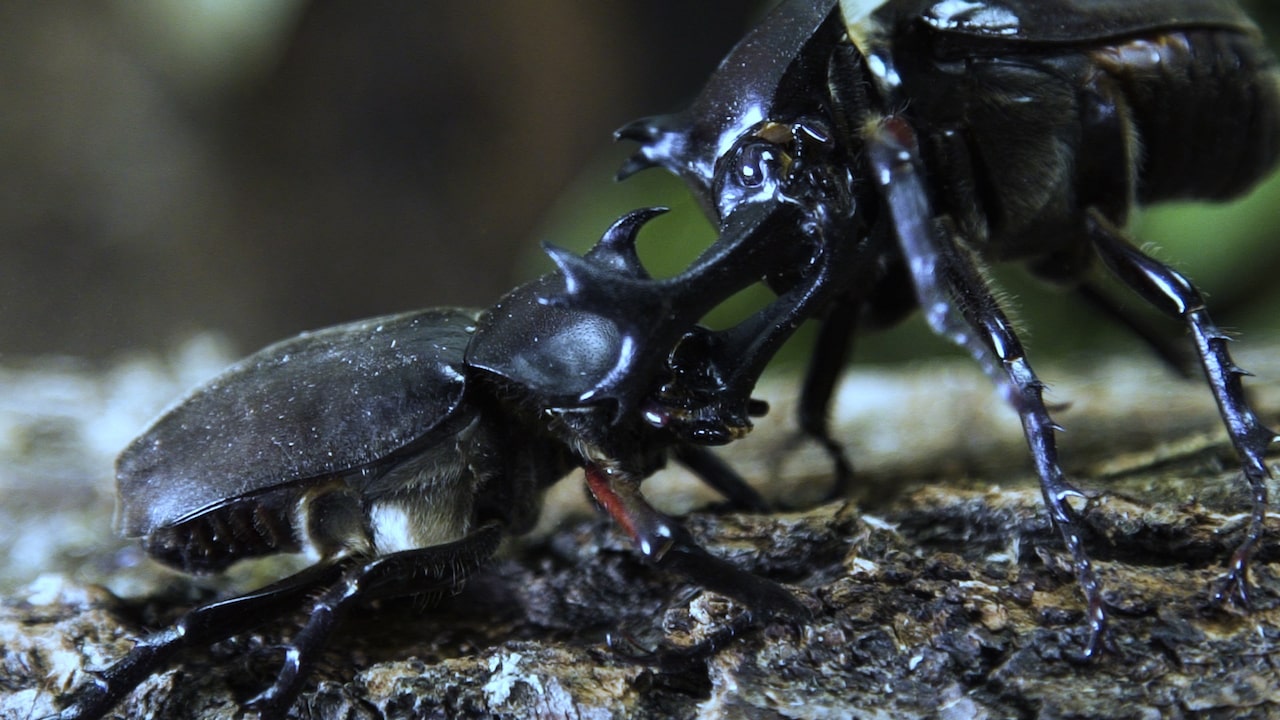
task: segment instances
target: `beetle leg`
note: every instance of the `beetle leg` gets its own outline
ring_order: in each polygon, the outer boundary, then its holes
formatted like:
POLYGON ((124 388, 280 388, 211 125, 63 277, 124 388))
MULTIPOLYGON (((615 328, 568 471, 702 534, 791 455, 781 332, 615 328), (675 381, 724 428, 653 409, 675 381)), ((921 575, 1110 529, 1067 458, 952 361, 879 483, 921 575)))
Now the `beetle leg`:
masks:
POLYGON ((1095 654, 1104 636, 1106 617, 1100 586, 1077 529, 1076 514, 1067 501, 1082 494, 1066 481, 1058 462, 1054 431, 1059 428, 1052 420, 1042 398, 1043 383, 1034 374, 1014 331, 980 273, 954 237, 941 238, 925 184, 915 132, 902 117, 891 116, 868 128, 866 139, 868 157, 886 199, 891 219, 911 272, 920 307, 933 330, 970 352, 994 381, 1020 417, 1035 463, 1045 504, 1070 553, 1079 584, 1086 598, 1090 637, 1085 650, 1086 658, 1095 654))
POLYGON ((798 411, 798 423, 803 435, 821 445, 834 465, 834 477, 827 499, 843 497, 848 494, 853 476, 853 470, 842 445, 832 437, 829 427, 831 399, 841 372, 850 353, 860 305, 856 302, 844 301, 835 304, 832 311, 822 322, 816 343, 811 353, 800 396, 798 411))
POLYGON ((744 604, 758 616, 766 618, 781 617, 800 618, 808 615, 808 611, 783 587, 771 581, 740 569, 730 563, 715 557, 699 546, 683 527, 651 506, 640 492, 640 478, 615 468, 589 463, 584 468, 588 487, 595 498, 631 538, 634 545, 645 558, 659 566, 682 575, 704 588, 726 595, 744 604))
POLYGON ((1169 336, 1120 305, 1099 286, 1091 282, 1083 282, 1076 290, 1079 295, 1106 316, 1137 335, 1169 368, 1184 378, 1192 378, 1194 371, 1194 362, 1188 355, 1182 346, 1174 344, 1169 336))
POLYGON ((60 720, 75 720, 101 717, 142 681, 168 664, 176 654, 188 647, 206 645, 251 629, 293 610, 302 599, 317 588, 326 586, 340 577, 345 566, 342 562, 315 565, 258 590, 233 598, 212 602, 190 610, 170 627, 141 639, 127 655, 99 674, 97 682, 78 691, 73 704, 59 715, 60 720))
POLYGON ((1252 493, 1252 511, 1246 537, 1232 554, 1227 572, 1215 594, 1215 601, 1236 600, 1242 605, 1248 604, 1248 560, 1254 546, 1261 536, 1268 502, 1267 483, 1272 474, 1264 459, 1267 448, 1278 436, 1262 424, 1247 402, 1241 380, 1247 373, 1231 360, 1226 346, 1230 338, 1218 329, 1209 316, 1199 292, 1182 274, 1144 254, 1129 242, 1122 231, 1095 210, 1088 213, 1088 229, 1095 248, 1110 270, 1143 298, 1167 314, 1185 322, 1193 337, 1195 348, 1227 429, 1228 435, 1242 463, 1243 472, 1252 493))
POLYGON ((614 631, 607 634, 606 643, 617 656, 626 661, 660 668, 663 673, 683 673, 696 671, 700 666, 704 667, 707 659, 741 635, 748 629, 752 621, 751 613, 740 613, 693 645, 678 647, 667 644, 645 644, 633 634, 625 630, 614 631))
POLYGON ((674 449, 674 458, 695 474, 709 486, 726 498, 734 509, 758 513, 763 513, 769 511, 769 505, 759 493, 752 487, 728 464, 705 447, 695 445, 681 444, 674 449))
POLYGON ((1088 243, 1065 252, 1057 253, 1029 264, 1028 268, 1033 275, 1055 286, 1071 290, 1110 321, 1126 329, 1144 342, 1152 352, 1174 372, 1185 378, 1193 377, 1197 362, 1169 328, 1157 327, 1153 318, 1138 314, 1118 301, 1090 271, 1096 263, 1095 252, 1088 243))
POLYGON ((338 582, 329 587, 315 601, 308 621, 286 649, 285 661, 273 685, 246 704, 265 718, 283 716, 295 697, 324 644, 345 613, 355 603, 380 598, 434 593, 458 589, 468 575, 488 560, 497 549, 502 535, 500 523, 488 523, 459 540, 445 544, 402 551, 379 557, 358 566, 351 566, 338 582))

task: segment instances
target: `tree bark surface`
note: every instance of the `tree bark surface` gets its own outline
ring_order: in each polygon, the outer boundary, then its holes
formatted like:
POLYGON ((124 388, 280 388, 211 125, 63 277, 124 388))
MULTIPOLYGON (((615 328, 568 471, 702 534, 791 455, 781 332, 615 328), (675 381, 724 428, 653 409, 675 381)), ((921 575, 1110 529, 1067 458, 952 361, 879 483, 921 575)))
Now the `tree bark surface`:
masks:
MULTIPOLYGON (((460 594, 433 603, 389 602, 355 612, 333 640, 292 714, 300 718, 538 717, 745 718, 1280 718, 1280 531, 1273 511, 1254 558, 1251 611, 1211 604, 1210 593, 1247 521, 1247 493, 1204 383, 1179 381, 1140 357, 1041 370, 1052 387, 1066 471, 1089 499, 1077 505, 1110 609, 1110 650, 1091 663, 1078 660, 1087 639, 1082 600, 1057 533, 1048 522, 1016 419, 977 371, 962 363, 931 363, 899 369, 856 369, 842 386, 833 421, 858 470, 855 497, 822 503, 831 468, 822 452, 794 438, 791 402, 797 379, 774 377, 761 391, 774 409, 749 438, 726 449, 726 458, 783 510, 757 515, 716 511, 710 493, 674 470, 648 482, 646 490, 715 554, 789 586, 813 615, 793 622, 755 623, 730 601, 644 565, 620 531, 586 507, 578 477, 554 489, 541 527, 471 579, 460 594)), ((176 367, 145 364, 101 374, 75 368, 5 370, 3 506, 4 595, 0 603, 0 717, 46 716, 90 676, 195 603, 251 586, 279 568, 256 566, 211 583, 164 572, 111 534, 109 454, 129 438, 97 428, 138 387, 159 398, 180 380, 176 367), (23 400, 38 380, 55 388, 23 400)), ((146 681, 113 712, 121 717, 228 718, 269 683, 304 610, 296 616, 187 655, 146 681)), ((1254 343, 1239 361, 1260 376, 1248 386, 1265 421, 1276 428, 1280 402, 1280 346, 1254 343)))

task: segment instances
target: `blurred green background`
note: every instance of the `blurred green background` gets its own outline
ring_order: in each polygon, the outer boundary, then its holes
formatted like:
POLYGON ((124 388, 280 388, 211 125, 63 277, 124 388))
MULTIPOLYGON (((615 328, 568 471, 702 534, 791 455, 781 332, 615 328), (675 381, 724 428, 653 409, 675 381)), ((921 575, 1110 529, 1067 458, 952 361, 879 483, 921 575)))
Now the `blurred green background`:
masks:
MULTIPOLYGON (((611 144, 611 130, 633 118, 682 108, 737 38, 769 4, 727 0, 602 3, 591 0, 480 3, 307 0, 116 0, 108 2, 48 1, 0 5, 0 356, 0 360, 58 354, 108 361, 133 351, 171 348, 197 331, 223 332, 241 353, 300 331, 356 318, 432 305, 488 306, 506 289, 550 267, 537 248, 542 239, 583 250, 623 211, 653 204, 674 208, 643 234, 643 255, 658 275, 675 271, 711 239, 711 230, 677 181, 653 170, 619 185, 611 180, 629 148, 611 144)), ((1229 207, 1165 207, 1142 215, 1134 230, 1205 289, 1220 324, 1251 334, 1275 333, 1280 294, 1280 180, 1229 207)), ((1036 355, 1126 350, 1136 345, 1072 299, 1001 270, 1036 355)), ((916 320, 858 343, 858 360, 886 362, 950 351, 916 320)), ((1280 28, 1277 4, 1256 2, 1268 26, 1280 28)))

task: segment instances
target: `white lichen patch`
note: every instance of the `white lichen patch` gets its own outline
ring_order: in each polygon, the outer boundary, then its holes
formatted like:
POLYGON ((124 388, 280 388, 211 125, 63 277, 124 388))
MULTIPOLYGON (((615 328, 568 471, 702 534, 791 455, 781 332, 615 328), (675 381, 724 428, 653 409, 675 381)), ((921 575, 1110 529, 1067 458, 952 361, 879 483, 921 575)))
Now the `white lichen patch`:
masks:
POLYGON ((544 689, 539 678, 523 669, 521 665, 522 655, 514 652, 495 655, 488 659, 488 667, 493 674, 483 688, 486 696, 492 705, 501 705, 507 703, 516 684, 526 684, 535 694, 544 694, 544 689))

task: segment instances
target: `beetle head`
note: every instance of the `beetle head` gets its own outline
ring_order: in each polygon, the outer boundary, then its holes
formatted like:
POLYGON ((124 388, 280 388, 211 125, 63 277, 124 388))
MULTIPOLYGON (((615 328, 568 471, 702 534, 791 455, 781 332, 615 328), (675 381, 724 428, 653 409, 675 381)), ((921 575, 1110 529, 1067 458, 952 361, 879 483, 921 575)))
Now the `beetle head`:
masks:
POLYGON ((651 278, 636 255, 635 242, 640 226, 666 209, 654 208, 631 212, 614 223, 595 246, 582 257, 550 245, 544 246, 559 270, 515 289, 481 317, 465 358, 468 366, 502 377, 538 407, 572 409, 612 405, 614 422, 635 412, 659 381, 672 349, 711 309, 780 268, 803 267, 811 262, 811 249, 807 243, 775 243, 772 238, 795 227, 802 220, 793 212, 734 213, 735 222, 683 272, 668 279, 651 278))
MULTIPOLYGON (((615 137, 640 142, 640 147, 619 172, 619 180, 648 167, 661 167, 685 179, 707 212, 719 221, 725 217, 727 204, 720 200, 719 177, 727 172, 723 165, 743 160, 736 156, 741 145, 760 133, 772 134, 777 141, 777 125, 789 126, 799 118, 813 116, 821 111, 820 89, 827 85, 827 60, 842 31, 835 0, 791 0, 781 5, 731 50, 690 108, 678 113, 641 119, 619 129, 615 137)), ((769 162, 770 158, 751 158, 746 161, 769 162)))
POLYGON ((639 141, 640 148, 618 175, 623 178, 646 167, 662 167, 684 179, 718 227, 722 248, 771 246, 770 253, 793 243, 799 256, 787 260, 777 257, 765 279, 777 290, 795 282, 794 271, 819 254, 821 244, 832 236, 850 236, 849 229, 856 220, 856 133, 848 130, 869 104, 862 93, 861 62, 852 44, 840 42, 847 31, 835 0, 790 0, 780 6, 728 54, 692 106, 685 112, 640 120, 619 130, 617 137, 639 141), (832 77, 840 79, 839 93, 832 86, 832 77))
POLYGON ((740 438, 750 431, 752 424, 749 418, 762 416, 768 412, 768 403, 735 393, 730 376, 735 368, 725 365, 725 351, 740 352, 741 348, 730 347, 727 331, 713 331, 703 326, 696 326, 681 338, 668 357, 666 380, 643 405, 643 417, 651 426, 663 428, 686 441, 701 445, 721 445, 740 438))
POLYGON ((632 211, 614 223, 584 257, 549 245, 543 246, 560 269, 513 290, 482 316, 467 351, 467 364, 503 378, 542 408, 595 406, 631 394, 637 367, 648 368, 678 339, 678 331, 669 328, 670 339, 652 337, 666 327, 659 321, 670 313, 671 298, 648 276, 635 251, 636 234, 646 221, 666 211, 663 207, 632 211))

